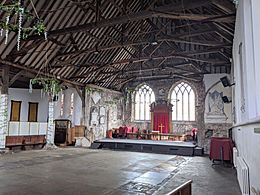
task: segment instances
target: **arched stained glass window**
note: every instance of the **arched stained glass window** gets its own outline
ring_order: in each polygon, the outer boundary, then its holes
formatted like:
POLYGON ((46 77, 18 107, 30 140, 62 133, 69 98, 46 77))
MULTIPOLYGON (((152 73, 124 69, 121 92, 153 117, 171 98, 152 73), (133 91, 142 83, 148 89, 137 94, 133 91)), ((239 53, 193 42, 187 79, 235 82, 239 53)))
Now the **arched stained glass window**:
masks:
POLYGON ((155 96, 153 91, 148 85, 144 84, 136 89, 134 95, 134 105, 135 115, 134 115, 135 120, 150 120, 150 104, 155 101, 155 96))
POLYGON ((195 119, 195 95, 194 91, 190 85, 184 82, 180 82, 172 91, 171 96, 171 102, 173 105, 172 120, 183 121, 194 121, 195 119))

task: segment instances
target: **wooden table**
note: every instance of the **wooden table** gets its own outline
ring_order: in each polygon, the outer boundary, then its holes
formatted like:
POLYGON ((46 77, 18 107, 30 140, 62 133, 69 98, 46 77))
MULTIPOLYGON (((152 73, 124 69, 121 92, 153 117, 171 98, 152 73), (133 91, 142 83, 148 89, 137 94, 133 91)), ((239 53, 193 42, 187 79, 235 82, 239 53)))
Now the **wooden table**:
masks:
POLYGON ((179 135, 168 133, 161 133, 158 131, 153 131, 149 133, 127 133, 127 138, 131 138, 136 137, 138 140, 138 138, 150 140, 164 140, 181 141, 185 141, 185 135, 179 135))

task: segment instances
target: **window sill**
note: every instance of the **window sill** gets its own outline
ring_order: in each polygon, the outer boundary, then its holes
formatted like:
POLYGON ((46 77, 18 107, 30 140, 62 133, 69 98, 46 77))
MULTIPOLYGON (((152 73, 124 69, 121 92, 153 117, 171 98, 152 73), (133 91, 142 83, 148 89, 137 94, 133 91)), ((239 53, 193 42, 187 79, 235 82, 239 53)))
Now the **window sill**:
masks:
POLYGON ((180 120, 172 120, 172 122, 188 122, 193 123, 197 121, 195 120, 190 121, 180 120))
POLYGON ((151 120, 135 120, 132 122, 151 122, 151 120))

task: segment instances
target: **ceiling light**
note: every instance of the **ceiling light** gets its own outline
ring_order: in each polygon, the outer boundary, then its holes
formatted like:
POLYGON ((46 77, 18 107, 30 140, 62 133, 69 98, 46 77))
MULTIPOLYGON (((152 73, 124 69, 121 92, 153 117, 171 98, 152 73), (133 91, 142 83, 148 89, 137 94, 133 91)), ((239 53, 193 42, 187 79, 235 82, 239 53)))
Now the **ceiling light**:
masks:
POLYGON ((98 55, 99 53, 99 51, 97 50, 93 52, 95 53, 93 54, 98 55))
POLYGON ((98 50, 98 46, 96 44, 95 49, 94 53, 93 51, 94 55, 97 55, 101 52, 98 50))
POLYGON ((152 34, 150 38, 150 41, 151 45, 157 45, 158 43, 156 36, 157 35, 152 34))
POLYGON ((159 43, 157 41, 153 41, 152 43, 151 41, 151 45, 157 45, 159 43))

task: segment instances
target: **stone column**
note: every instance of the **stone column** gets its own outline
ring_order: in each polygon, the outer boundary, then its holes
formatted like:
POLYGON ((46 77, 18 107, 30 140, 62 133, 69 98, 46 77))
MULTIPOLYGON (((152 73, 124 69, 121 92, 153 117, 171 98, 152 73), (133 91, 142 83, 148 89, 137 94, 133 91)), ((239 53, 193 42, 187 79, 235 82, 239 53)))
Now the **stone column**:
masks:
POLYGON ((2 65, 0 64, 2 67, 2 83, 0 101, 0 150, 5 150, 6 138, 7 133, 8 135, 8 97, 9 79, 9 71, 10 67, 6 65, 2 65))
POLYGON ((8 132, 8 95, 6 94, 2 94, 0 97, 0 150, 5 150, 6 136, 8 132))
POLYGON ((86 93, 85 86, 82 91, 82 99, 81 97, 82 103, 82 116, 81 125, 87 126, 86 121, 86 93))
POLYGON ((197 106, 196 110, 197 114, 196 118, 198 126, 197 138, 198 140, 198 146, 203 147, 205 146, 205 123, 204 119, 205 105, 206 94, 205 93, 205 87, 203 82, 199 82, 197 85, 197 91, 198 95, 197 106))
POLYGON ((131 118, 132 102, 131 93, 128 92, 123 95, 127 96, 124 98, 123 105, 123 118, 125 125, 129 125, 131 122, 131 118))
POLYGON ((48 112, 48 122, 47 137, 47 145, 50 146, 54 146, 54 135, 55 131, 54 118, 54 103, 53 101, 49 101, 48 112))

